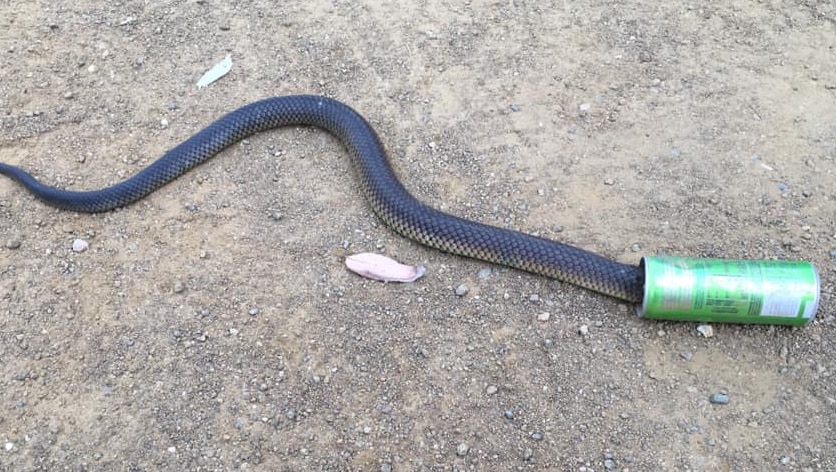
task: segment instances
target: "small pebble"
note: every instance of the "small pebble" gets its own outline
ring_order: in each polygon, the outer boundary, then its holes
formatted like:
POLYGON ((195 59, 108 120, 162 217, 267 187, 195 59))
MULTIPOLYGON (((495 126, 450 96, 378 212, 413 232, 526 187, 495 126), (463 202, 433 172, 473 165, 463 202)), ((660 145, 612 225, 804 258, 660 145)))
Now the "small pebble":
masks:
POLYGON ((486 389, 486 393, 489 395, 492 395, 498 392, 498 387, 494 385, 489 385, 486 389))
POLYGON ((709 401, 714 404, 719 404, 724 405, 729 403, 729 396, 726 394, 719 393, 715 393, 710 396, 709 401))
POLYGON ((509 420, 514 418, 514 414, 513 410, 512 410, 508 409, 510 410, 505 410, 504 415, 506 419, 510 419, 509 420))
POLYGON ((393 469, 391 463, 387 463, 384 463, 381 465, 380 472, 392 472, 393 469))
POLYGON ((588 326, 586 325, 581 325, 578 330, 578 333, 583 336, 584 336, 588 335, 589 331, 588 326))
POLYGON ((469 446, 465 443, 461 443, 457 446, 456 450, 456 454, 461 457, 461 456, 465 456, 468 452, 469 450, 469 446))
POLYGON ((539 321, 544 322, 549 320, 550 318, 550 313, 546 312, 545 312, 537 315, 538 322, 539 321))
POLYGON ((783 192, 787 191, 789 189, 789 185, 788 185, 784 183, 779 183, 777 186, 780 191, 783 192))
POLYGON ((461 296, 459 297, 466 295, 469 291, 469 287, 465 284, 461 284, 456 287, 455 291, 456 295, 461 296))
POLYGON ((693 352, 689 351, 684 351, 679 354, 681 358, 685 360, 686 361, 691 361, 693 357, 693 352))
POLYGON ((489 267, 487 267, 480 270, 477 275, 479 279, 486 279, 490 277, 492 273, 492 269, 489 267))
POLYGON ((605 459, 604 464, 605 469, 609 470, 613 470, 616 468, 616 464, 614 460, 610 459, 605 459))
POLYGON ((531 434, 531 438, 535 441, 541 441, 543 438, 543 434, 539 432, 536 432, 531 434))
POLYGON ((610 186, 614 185, 614 179, 610 178, 606 178, 604 181, 604 184, 610 186))
POLYGON ((175 280, 173 290, 176 293, 181 293, 184 291, 185 287, 182 281, 180 280, 175 280))
POLYGON ((533 458, 533 451, 531 448, 527 448, 524 450, 523 457, 524 461, 531 461, 533 458))
POLYGON ((714 335, 712 326, 710 325, 699 325, 696 329, 702 336, 706 338, 710 338, 714 335))
POLYGON ((75 239, 72 244, 72 248, 73 252, 80 253, 81 253, 87 250, 89 246, 88 242, 82 239, 75 239))
MULTIPOLYGON (((8 240, 5 245, 6 248, 11 249, 16 249, 20 248, 21 244, 21 242, 17 240, 8 240)), ((835 250, 831 252, 836 252, 836 250, 835 250)))
POLYGON ((4 446, 6 451, 11 451, 14 447, 14 443, 10 442, 6 442, 4 446))
POLYGON ((634 252, 638 252, 641 250, 641 246, 637 243, 636 243, 631 246, 631 251, 634 252))
POLYGON ((169 125, 169 120, 166 118, 162 118, 160 121, 160 127, 163 129, 167 129, 169 125))
POLYGON ((248 309, 248 313, 250 316, 254 316, 258 315, 259 311, 259 309, 255 307, 248 309))
POLYGON ((511 111, 515 112, 519 112, 521 109, 519 105, 515 104, 511 104, 510 107, 511 111))
MULTIPOLYGON (((836 259, 836 249, 832 249, 829 253, 830 257, 836 259)), ((8 245, 7 246, 8 248, 8 245)))
POLYGON ((591 104, 587 103, 584 103, 579 106, 579 111, 582 113, 587 113, 591 108, 591 104))

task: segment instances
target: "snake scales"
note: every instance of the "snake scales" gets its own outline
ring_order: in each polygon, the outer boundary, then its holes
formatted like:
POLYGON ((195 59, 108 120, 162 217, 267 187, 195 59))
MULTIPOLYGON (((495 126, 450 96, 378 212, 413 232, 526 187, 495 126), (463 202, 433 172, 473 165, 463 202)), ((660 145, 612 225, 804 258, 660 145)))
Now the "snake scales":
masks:
POLYGON ((66 210, 80 212, 102 212, 127 205, 139 200, 235 143, 257 132, 280 127, 298 125, 314 126, 327 130, 338 138, 351 155, 357 168, 363 193, 378 216, 392 229, 406 237, 439 250, 503 265, 554 278, 631 302, 641 302, 643 290, 643 276, 639 267, 623 264, 573 246, 507 229, 487 225, 453 216, 427 206, 411 195, 399 181, 375 132, 365 119, 347 105, 326 97, 302 95, 275 97, 251 103, 224 116, 166 153, 159 159, 130 178, 107 188, 90 191, 69 191, 41 184, 32 175, 17 167, 0 162, 0 173, 14 179, 35 196, 49 205, 66 210))

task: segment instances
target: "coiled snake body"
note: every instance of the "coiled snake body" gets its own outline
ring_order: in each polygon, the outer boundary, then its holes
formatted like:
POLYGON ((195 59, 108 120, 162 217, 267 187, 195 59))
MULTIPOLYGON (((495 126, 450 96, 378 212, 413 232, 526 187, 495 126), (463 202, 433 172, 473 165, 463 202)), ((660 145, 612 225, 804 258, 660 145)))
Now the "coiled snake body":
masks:
POLYGON ((349 152, 357 168, 363 193, 378 216, 391 228, 405 237, 443 251, 504 265, 568 282, 631 302, 641 302, 643 290, 643 276, 639 267, 623 264, 569 245, 511 230, 491 226, 453 216, 434 209, 419 201, 408 192, 396 177, 383 146, 373 129, 363 117, 343 103, 325 97, 301 95, 270 98, 246 105, 224 116, 168 152, 156 161, 127 180, 101 190, 85 191, 71 191, 45 185, 18 167, 0 163, 0 173, 17 181, 35 196, 49 205, 76 212, 102 212, 133 203, 215 155, 225 148, 255 133, 274 128, 297 125, 315 126, 327 130, 338 138, 349 152))

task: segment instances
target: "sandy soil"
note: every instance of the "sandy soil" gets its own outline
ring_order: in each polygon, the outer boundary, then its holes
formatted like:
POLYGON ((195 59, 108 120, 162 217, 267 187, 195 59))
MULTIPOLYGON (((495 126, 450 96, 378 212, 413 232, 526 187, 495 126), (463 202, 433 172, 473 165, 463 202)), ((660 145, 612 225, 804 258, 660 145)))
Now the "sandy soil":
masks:
POLYGON ((823 302, 816 321, 804 328, 716 325, 711 339, 700 336, 694 323, 663 323, 637 319, 632 308, 613 299, 544 278, 440 253, 396 236, 376 219, 360 195, 348 157, 335 139, 315 129, 284 129, 256 135, 136 205, 102 215, 77 215, 48 208, 6 178, 0 185, 0 470, 320 470, 803 471, 836 470, 836 329, 834 297, 836 258, 836 3, 816 0, 559 2, 511 1, 220 1, 119 2, 3 0, 0 4, 0 161, 23 166, 47 182, 76 189, 100 188, 135 172, 225 112, 268 95, 320 93, 347 102, 369 118, 381 135, 404 182, 419 198, 451 213, 575 244, 627 263, 655 253, 741 258, 789 258, 813 261, 821 271, 823 302), (341 264, 345 253, 373 251, 429 267, 428 276, 413 285, 384 285, 350 274, 341 264), (229 53, 235 63, 231 74, 203 90, 194 88, 202 73, 229 53), (709 396, 727 392, 729 405, 712 405, 709 396), (90 242, 83 254, 70 249, 75 238, 90 242))

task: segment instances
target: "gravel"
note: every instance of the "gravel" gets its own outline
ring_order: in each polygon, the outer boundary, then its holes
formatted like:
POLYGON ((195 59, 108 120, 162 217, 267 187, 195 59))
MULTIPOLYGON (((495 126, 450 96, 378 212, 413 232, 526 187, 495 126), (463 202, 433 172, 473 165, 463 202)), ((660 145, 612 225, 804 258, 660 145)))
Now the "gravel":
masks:
POLYGON ((709 401, 714 404, 724 405, 728 404, 730 400, 728 395, 723 393, 716 393, 709 396, 709 401))
POLYGON ((714 331, 712 326, 707 324, 703 324, 705 325, 700 325, 696 327, 696 329, 702 336, 706 338, 710 338, 714 336, 714 331))
POLYGON ((72 248, 73 252, 77 253, 81 253, 86 251, 89 247, 89 243, 86 241, 82 239, 75 239, 72 244, 72 248))
POLYGON ((833 292, 836 263, 833 134, 835 69, 811 58, 809 44, 836 44, 829 1, 798 9, 786 2, 711 3, 709 7, 682 2, 628 3, 617 9, 585 0, 557 10, 529 1, 478 3, 378 2, 368 9, 351 2, 289 2, 281 8, 214 9, 212 2, 179 2, 177 8, 150 8, 135 0, 108 9, 90 0, 41 2, 36 14, 26 14, 28 2, 0 2, 4 67, 0 88, 0 161, 18 163, 54 186, 91 190, 134 174, 165 150, 241 104, 275 93, 319 93, 343 100, 370 120, 392 158, 393 167, 417 198, 457 215, 566 242, 633 266, 643 253, 814 261, 820 273, 823 297, 818 319, 803 328, 715 325, 713 339, 698 334, 694 324, 639 319, 630 305, 562 282, 425 248, 389 230, 364 201, 350 156, 335 138, 313 128, 293 127, 256 134, 129 208, 90 216, 49 209, 5 178, 0 185, 0 303, 3 382, 4 470, 413 470, 608 470, 607 458, 620 470, 836 470, 833 442, 833 292), (347 274, 339 260, 349 246, 427 262, 432 275, 406 285, 372 283, 347 274), (229 49, 236 63, 229 76, 194 94, 193 82, 229 49), (735 394, 728 406, 706 403, 713 392, 735 394), (91 242, 81 256, 69 250, 74 237, 91 242), (617 448, 617 457, 600 457, 606 447, 617 448))

